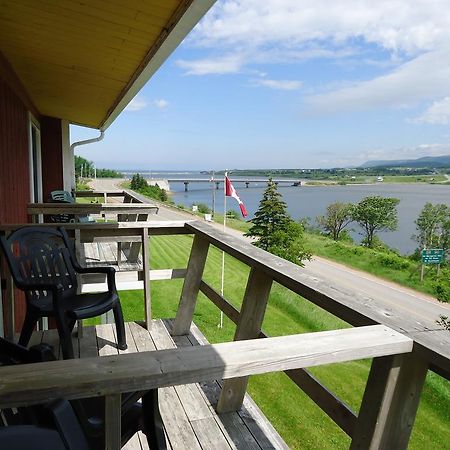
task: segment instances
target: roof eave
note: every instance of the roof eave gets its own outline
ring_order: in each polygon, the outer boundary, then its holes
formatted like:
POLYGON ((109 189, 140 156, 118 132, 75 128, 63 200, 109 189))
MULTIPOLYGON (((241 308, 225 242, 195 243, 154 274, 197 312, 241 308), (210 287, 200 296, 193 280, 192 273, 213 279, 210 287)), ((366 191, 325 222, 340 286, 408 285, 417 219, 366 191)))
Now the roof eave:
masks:
POLYGON ((99 126, 99 130, 106 130, 153 75, 179 45, 182 41, 212 6, 216 0, 187 0, 181 4, 172 17, 168 25, 161 34, 158 40, 149 51, 140 66, 136 71, 134 75, 106 116, 99 126))

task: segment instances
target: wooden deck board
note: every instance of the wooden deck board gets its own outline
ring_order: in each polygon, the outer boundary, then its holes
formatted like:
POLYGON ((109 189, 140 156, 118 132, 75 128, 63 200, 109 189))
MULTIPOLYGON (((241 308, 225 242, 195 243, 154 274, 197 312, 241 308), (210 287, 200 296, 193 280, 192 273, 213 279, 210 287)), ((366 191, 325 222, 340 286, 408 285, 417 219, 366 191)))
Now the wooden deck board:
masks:
MULTIPOLYGON (((160 408, 164 423, 168 450, 237 450, 288 449, 286 444, 250 398, 246 395, 243 408, 238 412, 229 413, 218 415, 214 409, 220 392, 221 380, 213 382, 190 384, 159 389, 160 408)), ((169 334, 172 322, 156 320, 152 322, 150 332, 133 321, 125 324, 128 349, 123 351, 117 350, 115 325, 111 324, 98 325, 94 327, 83 327, 83 337, 78 339, 74 333, 74 352, 82 358, 97 356, 116 355, 120 353, 130 353, 205 344, 207 341, 197 328, 193 325, 191 335, 173 338, 169 334)), ((57 356, 61 357, 56 329, 42 332, 36 332, 33 336, 33 342, 47 342, 54 346, 57 356)), ((140 431, 123 448, 127 450, 145 450, 149 448, 145 436, 140 431)))
POLYGON ((85 243, 80 246, 80 256, 82 265, 86 265, 88 267, 92 267, 109 265, 115 267, 116 271, 121 272, 125 272, 142 270, 142 261, 140 257, 136 262, 130 262, 125 254, 122 250, 121 253, 120 264, 118 264, 118 246, 116 242, 92 242, 88 243, 85 243))

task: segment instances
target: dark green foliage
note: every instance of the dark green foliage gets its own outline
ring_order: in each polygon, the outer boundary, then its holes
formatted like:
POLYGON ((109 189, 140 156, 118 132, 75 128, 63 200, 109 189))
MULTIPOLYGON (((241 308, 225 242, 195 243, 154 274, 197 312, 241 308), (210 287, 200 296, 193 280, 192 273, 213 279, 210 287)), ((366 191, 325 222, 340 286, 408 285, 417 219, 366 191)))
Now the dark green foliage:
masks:
POLYGON ((274 236, 277 231, 285 231, 291 219, 287 213, 287 208, 286 204, 282 199, 281 194, 278 192, 276 184, 270 179, 259 204, 259 207, 252 220, 252 226, 245 235, 258 238, 255 245, 267 251, 273 244, 274 236))
POLYGON ((448 269, 444 269, 436 280, 434 284, 434 289, 435 295, 438 300, 442 302, 450 302, 450 282, 449 280, 450 272, 448 269))
POLYGON ((138 173, 133 175, 130 184, 130 188, 135 191, 141 194, 159 201, 168 202, 168 195, 166 191, 162 189, 157 185, 149 185, 144 177, 138 173))
POLYGON ((144 177, 138 173, 137 173, 133 175, 133 176, 130 183, 130 188, 133 190, 138 191, 142 189, 146 189, 148 186, 148 184, 144 177))
POLYGON ((98 168, 96 171, 92 161, 89 161, 81 156, 75 155, 75 174, 76 178, 81 177, 81 172, 84 178, 93 178, 95 174, 99 178, 122 178, 123 175, 121 173, 111 169, 106 169, 98 168))
POLYGON ((388 267, 399 270, 402 270, 411 268, 411 262, 407 259, 393 253, 381 253, 377 257, 378 262, 384 267, 388 267))
POLYGON ((112 169, 103 169, 101 168, 96 170, 96 174, 97 178, 122 178, 123 176, 124 175, 120 172, 116 171, 112 169))
POLYGON ((207 205, 203 203, 200 203, 196 205, 198 209, 198 212, 202 214, 207 214, 211 213, 211 208, 207 205))
POLYGON ((436 320, 436 323, 444 328, 445 330, 450 331, 450 321, 447 316, 441 315, 439 316, 439 320, 436 320))
POLYGON ((168 201, 168 195, 166 190, 164 189, 160 189, 160 200, 164 202, 168 201))
POLYGON ((240 213, 234 210, 228 210, 226 214, 228 219, 230 219, 241 220, 241 216, 242 217, 240 213))
POLYGON ((363 199, 357 204, 355 206, 352 211, 352 217, 363 229, 365 235, 363 243, 372 249, 374 236, 377 231, 394 231, 397 227, 397 206, 400 200, 395 198, 387 198, 379 196, 370 196, 363 199))
POLYGON ((324 216, 318 216, 316 219, 320 226, 325 230, 326 234, 333 238, 336 241, 340 239, 341 232, 351 223, 354 205, 350 203, 336 202, 329 205, 324 216))
POLYGON ((416 223, 417 235, 412 236, 419 244, 419 250, 426 248, 443 248, 446 252, 450 245, 450 208, 444 204, 434 204, 427 202, 415 222, 416 223))
POLYGON ((286 210, 286 204, 282 199, 278 191, 275 183, 270 179, 267 187, 260 202, 259 207, 252 221, 252 225, 245 236, 256 237, 254 245, 286 259, 297 264, 302 265, 302 260, 310 258, 311 254, 305 249, 303 236, 304 230, 303 224, 297 223, 291 219, 286 210))

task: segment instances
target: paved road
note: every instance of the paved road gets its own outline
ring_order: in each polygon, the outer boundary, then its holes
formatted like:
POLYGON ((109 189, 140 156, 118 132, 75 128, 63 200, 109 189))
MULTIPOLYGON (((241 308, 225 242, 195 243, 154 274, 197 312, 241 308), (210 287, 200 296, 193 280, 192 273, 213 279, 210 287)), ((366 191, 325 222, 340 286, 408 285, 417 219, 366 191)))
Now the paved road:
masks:
MULTIPOLYGON (((404 314, 414 319, 416 323, 432 329, 436 327, 435 321, 440 314, 450 317, 450 305, 437 302, 433 297, 376 277, 366 273, 320 257, 314 257, 311 261, 307 261, 303 270, 310 276, 347 291, 351 290, 361 295, 367 300, 377 304, 388 314, 392 311, 392 307, 403 310, 404 314)), ((198 216, 173 208, 161 205, 159 212, 154 218, 158 220, 164 219, 169 220, 187 220, 198 219, 198 216)), ((112 190, 117 189, 118 180, 98 180, 93 187, 100 190, 112 190)), ((242 236, 241 232, 227 228, 227 232, 242 239, 249 239, 242 236)), ((218 228, 223 229, 220 224, 210 224, 218 228)))

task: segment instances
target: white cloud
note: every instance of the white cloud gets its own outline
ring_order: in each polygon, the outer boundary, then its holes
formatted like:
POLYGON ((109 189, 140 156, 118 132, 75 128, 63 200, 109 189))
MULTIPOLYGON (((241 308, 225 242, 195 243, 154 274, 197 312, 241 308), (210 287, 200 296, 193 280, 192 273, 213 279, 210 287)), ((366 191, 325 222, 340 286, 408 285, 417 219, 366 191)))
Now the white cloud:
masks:
POLYGON ((272 89, 281 90, 295 90, 299 89, 302 85, 302 81, 292 80, 276 80, 270 79, 262 78, 253 80, 253 84, 259 86, 267 87, 272 89))
MULTIPOLYGON (((210 55, 206 58, 195 60, 181 60, 176 63, 192 75, 248 73, 257 69, 257 64, 291 64, 313 59, 333 59, 342 66, 350 68, 356 64, 371 67, 377 66, 384 74, 375 78, 358 82, 339 79, 315 92, 308 87, 308 92, 312 92, 305 102, 308 112, 322 114, 390 107, 411 107, 423 102, 430 102, 450 96, 450 0, 339 0, 334 2, 326 0, 224 0, 217 3, 198 25, 186 41, 187 45, 209 49, 210 55)), ((417 121, 429 122, 447 120, 441 110, 445 106, 433 105, 431 111, 427 111, 417 121)))
POLYGON ((132 99, 130 103, 126 106, 125 111, 129 111, 132 112, 141 110, 147 107, 147 103, 145 99, 144 99, 138 95, 132 99))
POLYGON ((153 103, 156 107, 160 109, 164 109, 168 107, 169 106, 169 102, 167 100, 163 99, 156 99, 158 100, 154 100, 153 103))
POLYGON ((450 94, 450 47, 423 54, 401 65, 390 73, 368 81, 363 81, 350 86, 339 89, 334 89, 329 92, 310 96, 306 100, 307 109, 314 113, 333 113, 343 111, 356 111, 390 106, 399 107, 407 107, 417 105, 419 102, 450 94))
POLYGON ((418 117, 412 120, 412 122, 418 123, 437 124, 441 125, 445 125, 450 123, 450 96, 441 100, 433 102, 431 106, 418 117))
POLYGON ((360 38, 369 43, 374 43, 391 51, 413 53, 434 48, 437 42, 444 42, 450 35, 449 25, 448 0, 379 0, 375 1, 343 0, 332 2, 327 0, 250 0, 228 0, 217 3, 197 27, 191 39, 199 45, 210 46, 233 46, 258 47, 272 43, 279 43, 291 48, 302 43, 330 39, 338 46, 347 40, 360 38))
POLYGON ((223 74, 236 73, 240 71, 243 64, 243 59, 241 55, 225 55, 225 56, 208 59, 203 59, 191 61, 183 60, 177 60, 176 64, 180 67, 186 70, 187 75, 223 74))

